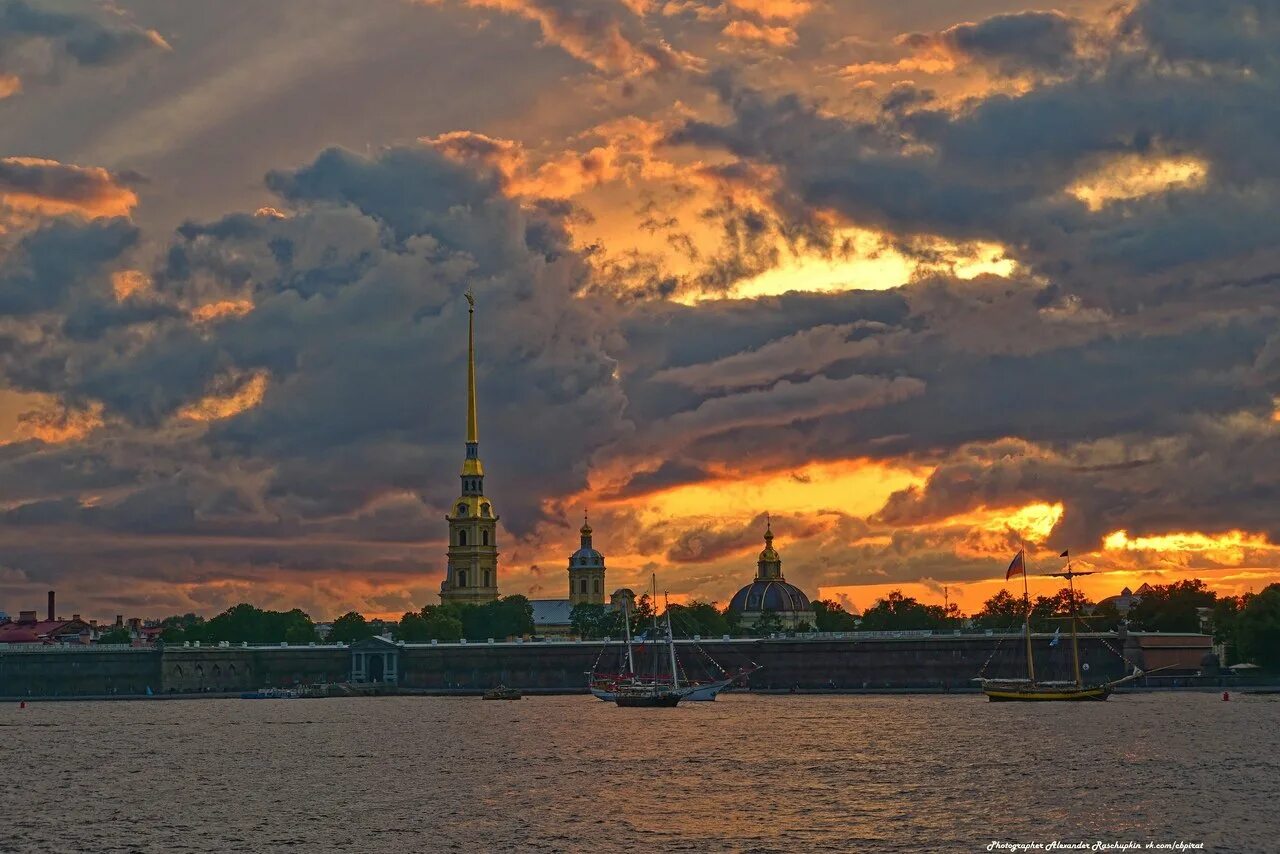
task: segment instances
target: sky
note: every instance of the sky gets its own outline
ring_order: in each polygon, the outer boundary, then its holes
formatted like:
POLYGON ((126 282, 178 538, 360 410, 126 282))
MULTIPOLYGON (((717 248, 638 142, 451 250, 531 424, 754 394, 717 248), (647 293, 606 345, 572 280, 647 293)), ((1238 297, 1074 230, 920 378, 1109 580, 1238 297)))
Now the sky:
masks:
POLYGON ((585 511, 609 566, 608 587, 645 588, 652 572, 674 601, 725 601, 753 576, 767 514, 790 582, 859 611, 892 589, 973 611, 1003 586, 1006 563, 1025 544, 1033 594, 1055 591, 1060 552, 1069 548, 1091 597, 1198 576, 1230 595, 1280 581, 1280 159, 1280 2, 1256 0, 1031 3, 997 0, 233 0, 0 0, 0 611, 38 608, 54 588, 63 610, 100 618, 217 612, 240 601, 331 617, 349 610, 392 617, 437 601, 465 427, 466 288, 476 291, 481 454, 500 523, 500 592, 560 599, 585 511))

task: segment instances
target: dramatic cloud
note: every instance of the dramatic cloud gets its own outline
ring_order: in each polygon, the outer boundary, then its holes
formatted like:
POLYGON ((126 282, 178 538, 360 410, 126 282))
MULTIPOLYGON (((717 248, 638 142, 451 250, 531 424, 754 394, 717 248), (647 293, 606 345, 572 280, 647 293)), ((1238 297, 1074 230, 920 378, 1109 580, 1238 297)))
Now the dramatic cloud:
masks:
POLYGON ((0 157, 0 208, 36 211, 44 214, 79 213, 93 217, 109 217, 128 216, 137 201, 136 194, 104 169, 63 164, 51 160, 21 157, 0 157))
MULTIPOLYGON (((646 35, 640 17, 644 11, 644 4, 620 2, 616 0, 463 0, 468 6, 516 14, 536 23, 546 41, 559 47, 571 56, 608 75, 632 76, 690 68, 698 63, 694 57, 676 50, 662 40, 646 35)), ((422 0, 428 3, 439 3, 445 0, 422 0)))
POLYGON ((502 525, 503 591, 562 596, 564 558, 585 505, 618 587, 659 571, 675 596, 724 600, 751 576, 765 512, 771 512, 789 580, 860 605, 899 584, 933 598, 945 584, 969 606, 995 590, 1002 560, 1022 541, 1047 560, 1068 546, 1111 587, 1150 573, 1203 573, 1229 590, 1280 567, 1275 506, 1280 459, 1280 171, 1272 149, 1280 125, 1277 17, 1269 2, 1073 4, 1070 14, 1011 3, 862 8, 788 0, 699 1, 490 0, 369 7, 354 22, 335 0, 325 48, 281 40, 279 91, 254 92, 256 113, 236 112, 237 74, 216 67, 227 42, 174 37, 183 88, 43 146, 78 105, 116 106, 106 88, 73 98, 88 75, 69 75, 45 114, 31 104, 39 71, 117 61, 159 42, 145 31, 0 1, 0 97, 24 119, 0 129, 15 155, 0 160, 0 538, 10 571, 0 589, 26 595, 54 583, 99 608, 212 611, 245 596, 266 604, 392 612, 434 601, 461 446, 467 287, 476 292, 482 450, 502 525), (410 65, 390 48, 380 78, 359 57, 314 84, 297 71, 340 45, 380 43, 412 18, 481 54, 415 67, 414 90, 453 89, 449 100, 380 99, 410 65), (276 168, 263 181, 214 139, 169 172, 150 168, 180 141, 257 128, 276 168), (359 132, 341 149, 307 123, 320 105, 359 132), (189 204, 180 223, 152 214, 153 193, 189 204), (105 125, 110 144, 81 143, 105 125))
POLYGON ((37 8, 24 0, 0 0, 0 99, 19 92, 21 78, 30 75, 43 79, 56 76, 64 65, 105 66, 121 62, 145 50, 170 48, 163 38, 154 31, 119 23, 104 23, 95 16, 37 8))
POLYGON ((932 56, 944 62, 957 63, 969 61, 992 65, 1001 75, 1014 76, 1028 72, 1043 73, 1061 73, 1072 69, 1076 61, 1077 43, 1082 27, 1081 22, 1058 12, 1031 11, 993 16, 979 23, 959 24, 935 34, 916 33, 903 37, 899 42, 922 56, 932 56))

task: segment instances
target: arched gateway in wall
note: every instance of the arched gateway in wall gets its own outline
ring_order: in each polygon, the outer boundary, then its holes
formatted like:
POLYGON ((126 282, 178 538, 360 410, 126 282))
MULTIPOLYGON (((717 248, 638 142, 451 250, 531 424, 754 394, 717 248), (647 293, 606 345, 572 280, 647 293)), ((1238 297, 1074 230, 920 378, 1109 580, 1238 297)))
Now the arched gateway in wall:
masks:
POLYGON ((353 643, 350 647, 351 660, 350 671, 350 681, 354 683, 367 683, 374 682, 395 684, 399 682, 401 647, 396 643, 380 636, 353 643))

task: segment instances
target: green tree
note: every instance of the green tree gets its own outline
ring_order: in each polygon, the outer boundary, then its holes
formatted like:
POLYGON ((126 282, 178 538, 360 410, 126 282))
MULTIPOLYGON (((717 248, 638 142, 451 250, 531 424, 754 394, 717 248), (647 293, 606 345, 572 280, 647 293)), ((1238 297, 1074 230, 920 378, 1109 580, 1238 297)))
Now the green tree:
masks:
POLYGON ((759 618, 751 628, 751 633, 757 637, 766 637, 771 634, 784 632, 785 630, 780 616, 774 611, 770 609, 764 609, 761 613, 759 618))
MULTIPOLYGON (((1049 597, 1041 596, 1036 598, 1032 606, 1032 630, 1044 632, 1059 629, 1069 632, 1070 624, 1066 618, 1072 614, 1072 593, 1070 588, 1063 588, 1049 597)), ((1084 614, 1093 608, 1093 604, 1078 590, 1074 595, 1075 608, 1074 613, 1078 615, 1084 614)))
POLYGON ((1271 584, 1260 593, 1249 597, 1237 617, 1235 631, 1241 657, 1267 669, 1280 669, 1280 584, 1271 584))
POLYGON ((670 605, 668 611, 672 620, 673 632, 678 636, 691 636, 698 635, 705 638, 717 638, 729 633, 729 625, 723 613, 710 603, 695 600, 688 605, 670 605))
POLYGON ((633 635, 637 635, 651 629, 656 610, 649 594, 645 593, 640 596, 631 612, 631 630, 633 635))
POLYGON ((742 624, 741 613, 727 606, 721 615, 725 617, 726 631, 731 637, 739 637, 743 636, 744 632, 742 624))
POLYGON ((859 625, 860 630, 869 631, 940 630, 950 627, 949 617, 941 605, 926 605, 895 590, 890 593, 865 611, 859 625))
POLYGON ((160 623, 162 630, 160 637, 165 643, 181 643, 185 641, 203 640, 202 634, 205 622, 204 618, 189 612, 183 615, 174 615, 163 619, 160 623))
POLYGON ((307 644, 318 641, 318 636, 314 625, 309 618, 302 620, 293 617, 286 625, 284 635, 284 641, 290 644, 307 644))
POLYGON ((1026 611, 1026 604, 1024 599, 1012 595, 1006 590, 1000 590, 991 598, 986 601, 982 609, 973 616, 973 624, 979 628, 1001 631, 1008 630, 1023 622, 1026 611))
POLYGON ((458 619, 462 627, 462 636, 471 641, 482 641, 489 638, 500 639, 530 635, 535 631, 532 606, 527 598, 521 595, 513 595, 479 605, 450 606, 448 613, 458 619))
POLYGON ((1237 634, 1239 616, 1247 602, 1247 597, 1222 596, 1215 601, 1211 615, 1211 629, 1215 643, 1223 645, 1226 659, 1220 663, 1224 666, 1228 666, 1239 661, 1239 644, 1237 634))
POLYGON ((1217 596, 1199 579, 1190 579, 1167 585, 1157 585, 1149 589, 1129 612, 1129 623, 1133 628, 1145 631, 1172 632, 1199 632, 1201 628, 1198 608, 1213 608, 1217 596))
POLYGON ((856 616, 847 612, 839 602, 832 600, 818 600, 812 603, 815 613, 815 628, 821 632, 847 632, 856 630, 858 626, 858 620, 856 616))
POLYGON ((1116 631, 1123 619, 1114 602, 1106 602, 1094 605, 1091 612, 1083 623, 1090 631, 1116 631))
POLYGON ((586 602, 574 605, 571 611, 570 618, 573 633, 579 637, 586 639, 594 639, 603 637, 604 633, 601 629, 601 624, 605 617, 606 610, 605 606, 586 602))
POLYGON ((421 643, 430 640, 424 615, 420 612, 405 612, 397 625, 394 634, 397 639, 409 643, 421 643))
POLYGON ((124 627, 113 627, 100 635, 97 642, 100 644, 130 644, 132 641, 132 637, 128 628, 124 627))
POLYGON ((374 636, 374 629, 363 616, 357 612, 352 611, 344 614, 334 621, 328 640, 334 643, 354 643, 374 636))
POLYGON ((463 637, 463 625, 460 619, 448 611, 437 607, 428 606, 424 611, 424 620, 427 640, 435 640, 443 642, 456 642, 463 637))
POLYGON ((230 608, 203 624, 189 622, 183 633, 184 639, 212 643, 224 641, 235 643, 244 642, 258 644, 285 642, 294 637, 298 643, 315 640, 314 625, 309 616, 298 609, 282 612, 263 610, 243 602, 230 608))

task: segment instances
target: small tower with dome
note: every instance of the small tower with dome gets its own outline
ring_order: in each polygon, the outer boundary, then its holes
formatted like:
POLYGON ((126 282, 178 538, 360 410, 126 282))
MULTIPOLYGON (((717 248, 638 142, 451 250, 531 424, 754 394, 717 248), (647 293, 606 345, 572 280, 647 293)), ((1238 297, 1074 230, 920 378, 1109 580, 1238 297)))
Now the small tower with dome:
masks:
POLYGON ((809 599, 805 593, 796 586, 786 582, 782 572, 780 555, 774 547, 771 520, 767 522, 764 536, 765 548, 761 551, 757 564, 757 572, 753 582, 739 590, 731 599, 729 608, 739 614, 743 627, 750 628, 759 622, 767 612, 775 613, 784 629, 794 629, 804 625, 814 626, 815 615, 809 599))
POLYGON ((592 539, 593 530, 584 514, 584 523, 580 530, 580 548, 569 557, 568 573, 569 579, 569 598, 571 605, 586 603, 600 605, 605 604, 605 557, 593 548, 592 539))

